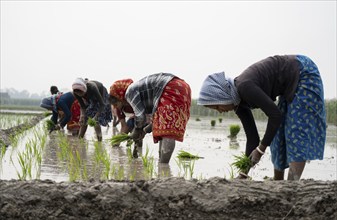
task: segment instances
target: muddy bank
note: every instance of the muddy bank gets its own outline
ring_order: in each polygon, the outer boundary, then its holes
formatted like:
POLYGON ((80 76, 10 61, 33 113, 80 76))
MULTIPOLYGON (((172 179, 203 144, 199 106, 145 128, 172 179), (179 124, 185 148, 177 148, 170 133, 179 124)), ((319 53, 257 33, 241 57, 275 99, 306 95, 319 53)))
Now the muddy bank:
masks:
POLYGON ((255 181, 235 180, 230 181, 220 178, 212 178, 208 180, 185 180, 181 178, 169 178, 165 179, 156 179, 148 181, 124 182, 99 182, 71 183, 47 181, 0 181, 0 213, 1 219, 126 219, 337 219, 337 181, 325 181, 303 180, 298 182, 282 181, 277 182, 273 181, 259 182, 255 181))
POLYGON ((26 123, 23 123, 19 125, 12 127, 8 129, 0 129, 0 148, 2 144, 6 146, 10 145, 11 143, 10 137, 13 136, 14 136, 25 130, 33 127, 38 123, 44 118, 47 117, 43 114, 41 114, 34 117, 26 123))

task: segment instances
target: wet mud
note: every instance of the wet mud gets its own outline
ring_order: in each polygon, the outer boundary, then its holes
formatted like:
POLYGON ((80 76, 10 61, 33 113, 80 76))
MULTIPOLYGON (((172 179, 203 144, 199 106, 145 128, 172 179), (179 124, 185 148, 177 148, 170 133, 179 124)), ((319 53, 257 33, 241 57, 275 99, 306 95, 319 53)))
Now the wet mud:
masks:
POLYGON ((93 181, 72 183, 64 182, 57 183, 49 180, 19 181, 15 180, 5 181, 0 181, 0 213, 1 219, 337 219, 337 181, 316 181, 312 180, 290 181, 266 181, 228 180, 216 177, 205 180, 186 180, 182 178, 171 177, 173 178, 155 179, 147 181, 123 182, 108 181, 104 182, 93 181))
MULTIPOLYGON (((273 181, 229 180, 217 177, 201 180, 187 180, 183 178, 171 177, 169 178, 159 178, 150 180, 124 181, 102 181, 74 182, 56 182, 49 180, 32 180, 28 181, 12 180, 0 180, 0 219, 138 219, 268 219, 337 219, 337 181, 302 180, 298 181, 273 181)), ((5 143, 10 144, 9 134, 21 131, 23 124, 14 128, 1 131, 1 139, 5 143)), ((35 126, 44 116, 37 116, 28 126, 35 126)))

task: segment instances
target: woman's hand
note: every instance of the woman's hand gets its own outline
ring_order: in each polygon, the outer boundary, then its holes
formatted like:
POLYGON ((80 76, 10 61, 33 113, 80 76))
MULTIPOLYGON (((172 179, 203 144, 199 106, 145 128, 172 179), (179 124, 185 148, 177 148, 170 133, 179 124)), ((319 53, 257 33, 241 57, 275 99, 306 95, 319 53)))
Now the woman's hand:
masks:
POLYGON ((261 158, 264 153, 263 149, 262 151, 259 145, 258 147, 255 148, 249 156, 250 159, 252 163, 252 166, 254 166, 259 162, 261 158))

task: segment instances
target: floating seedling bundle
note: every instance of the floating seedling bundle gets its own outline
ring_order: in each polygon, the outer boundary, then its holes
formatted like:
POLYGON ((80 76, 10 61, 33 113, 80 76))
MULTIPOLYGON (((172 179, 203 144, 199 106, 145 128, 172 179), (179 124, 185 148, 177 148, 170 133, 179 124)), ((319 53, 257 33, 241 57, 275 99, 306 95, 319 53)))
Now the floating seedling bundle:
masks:
POLYGON ((180 150, 177 156, 179 159, 199 159, 204 158, 196 155, 194 155, 186 151, 182 150, 180 150))

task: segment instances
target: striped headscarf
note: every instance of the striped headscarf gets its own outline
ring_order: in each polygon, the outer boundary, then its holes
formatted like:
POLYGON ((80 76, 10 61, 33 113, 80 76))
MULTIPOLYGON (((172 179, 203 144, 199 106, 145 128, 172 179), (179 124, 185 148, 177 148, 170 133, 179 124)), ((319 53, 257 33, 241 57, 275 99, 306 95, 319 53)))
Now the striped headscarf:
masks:
POLYGON ((235 106, 239 105, 241 100, 238 93, 234 83, 233 79, 226 77, 224 71, 219 73, 215 73, 208 76, 204 81, 200 91, 199 96, 197 103, 199 105, 225 105, 234 104, 235 106))
POLYGON ((122 80, 118 80, 113 83, 110 87, 110 96, 112 96, 116 98, 121 101, 125 100, 125 94, 127 89, 133 82, 133 80, 131 79, 126 79, 122 80))

